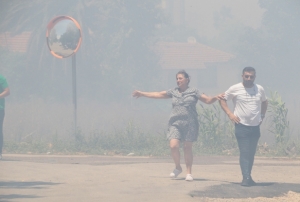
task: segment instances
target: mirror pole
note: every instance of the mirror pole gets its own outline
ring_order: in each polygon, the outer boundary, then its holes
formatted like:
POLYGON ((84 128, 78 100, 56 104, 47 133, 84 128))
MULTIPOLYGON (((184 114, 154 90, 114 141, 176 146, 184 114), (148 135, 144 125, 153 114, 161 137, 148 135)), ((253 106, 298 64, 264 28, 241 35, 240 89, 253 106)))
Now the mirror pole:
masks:
POLYGON ((73 113, 74 117, 74 134, 76 137, 77 127, 77 97, 76 80, 76 54, 73 54, 72 59, 72 79, 73 95, 73 101, 74 111, 73 113))

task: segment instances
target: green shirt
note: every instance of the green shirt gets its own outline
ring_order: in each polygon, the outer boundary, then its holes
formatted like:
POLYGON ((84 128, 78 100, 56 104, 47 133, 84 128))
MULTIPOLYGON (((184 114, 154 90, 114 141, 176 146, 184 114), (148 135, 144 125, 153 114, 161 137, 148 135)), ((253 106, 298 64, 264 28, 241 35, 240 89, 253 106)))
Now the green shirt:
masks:
MULTIPOLYGON (((1 94, 4 90, 4 89, 8 87, 8 84, 5 78, 5 76, 4 78, 1 74, 0 77, 0 92, 1 94)), ((4 98, 0 98, 0 110, 4 110, 5 106, 5 100, 4 98)))

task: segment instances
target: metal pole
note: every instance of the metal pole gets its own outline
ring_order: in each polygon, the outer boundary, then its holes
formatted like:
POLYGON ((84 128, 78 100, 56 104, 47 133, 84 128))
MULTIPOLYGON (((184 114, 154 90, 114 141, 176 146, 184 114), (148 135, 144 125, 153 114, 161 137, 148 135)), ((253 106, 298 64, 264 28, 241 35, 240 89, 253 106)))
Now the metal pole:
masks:
POLYGON ((74 113, 73 111, 74 119, 74 135, 76 135, 77 127, 77 100, 76 79, 76 54, 73 54, 72 59, 72 79, 73 95, 73 99, 74 113))

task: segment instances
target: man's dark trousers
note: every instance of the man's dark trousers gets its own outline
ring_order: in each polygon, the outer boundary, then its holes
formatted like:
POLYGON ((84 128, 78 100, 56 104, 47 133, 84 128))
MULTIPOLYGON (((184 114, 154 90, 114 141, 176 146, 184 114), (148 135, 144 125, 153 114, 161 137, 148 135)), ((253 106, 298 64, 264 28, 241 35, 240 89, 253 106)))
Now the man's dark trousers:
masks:
POLYGON ((258 142, 258 141, 260 137, 260 126, 248 126, 238 123, 240 124, 235 124, 235 135, 237 139, 238 145, 240 152, 240 157, 239 162, 240 160, 240 165, 243 177, 246 178, 250 178, 255 155, 258 142))

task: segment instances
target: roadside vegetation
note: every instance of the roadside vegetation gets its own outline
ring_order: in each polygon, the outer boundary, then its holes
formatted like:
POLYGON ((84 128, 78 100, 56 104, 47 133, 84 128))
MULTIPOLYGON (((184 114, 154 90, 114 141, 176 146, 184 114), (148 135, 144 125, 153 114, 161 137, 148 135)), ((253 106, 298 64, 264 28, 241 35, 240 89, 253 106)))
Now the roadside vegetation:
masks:
MULTIPOLYGON (((111 155, 130 155, 153 156, 164 156, 169 155, 168 141, 166 139, 166 132, 160 133, 147 132, 141 127, 133 121, 129 121, 123 128, 116 129, 109 132, 105 131, 93 131, 87 134, 78 129, 76 135, 63 136, 57 133, 47 138, 30 134, 22 138, 16 138, 13 140, 5 141, 4 150, 7 153, 51 154, 88 154, 111 155)), ((234 127, 220 107, 218 103, 211 105, 198 105, 198 109, 200 128, 198 141, 194 145, 194 151, 195 155, 238 155, 238 148, 234 133, 234 127)), ((268 130, 274 141, 270 142, 260 142, 257 149, 257 155, 266 156, 280 156, 297 157, 300 153, 300 145, 299 134, 292 137, 288 117, 288 110, 280 95, 276 92, 271 91, 269 98, 269 106, 267 116, 263 124, 266 124, 268 130)))

